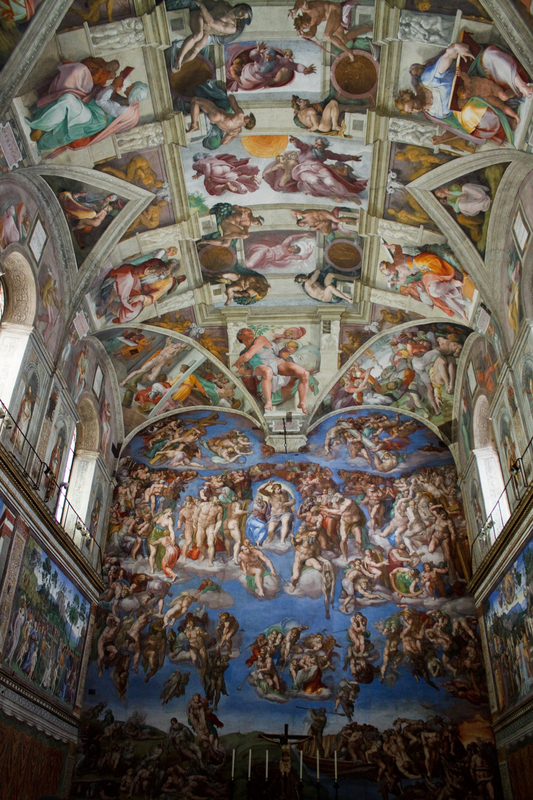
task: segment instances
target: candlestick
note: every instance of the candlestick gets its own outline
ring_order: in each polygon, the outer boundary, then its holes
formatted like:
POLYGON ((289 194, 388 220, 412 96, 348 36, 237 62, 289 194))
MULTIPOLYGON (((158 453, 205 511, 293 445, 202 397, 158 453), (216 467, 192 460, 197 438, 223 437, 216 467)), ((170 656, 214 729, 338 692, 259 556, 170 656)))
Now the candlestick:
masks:
POLYGON ((265 771, 265 781, 268 781, 268 749, 266 752, 265 771))
POLYGON ((300 774, 299 772, 300 781, 302 781, 303 771, 303 750, 300 750, 300 774))
POLYGON ((235 749, 233 749, 232 756, 232 763, 231 776, 232 780, 234 779, 235 765, 235 749))
POLYGON ((252 756, 251 749, 249 750, 248 769, 248 780, 252 779, 251 778, 251 762, 252 756))
POLYGON ((317 781, 318 783, 320 778, 319 763, 319 752, 317 748, 316 759, 316 765, 317 777, 317 781))
POLYGON ((335 783, 337 780, 337 751, 335 751, 334 754, 334 771, 335 783))

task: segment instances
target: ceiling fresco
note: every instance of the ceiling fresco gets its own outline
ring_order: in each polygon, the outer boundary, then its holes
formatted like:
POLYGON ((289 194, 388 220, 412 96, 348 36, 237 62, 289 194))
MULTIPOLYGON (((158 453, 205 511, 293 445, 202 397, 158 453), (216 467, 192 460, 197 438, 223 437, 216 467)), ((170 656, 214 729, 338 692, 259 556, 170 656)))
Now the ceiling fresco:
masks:
MULTIPOLYGON (((190 339, 192 375, 200 382, 219 371, 216 363, 196 374, 193 368, 207 351, 232 372, 233 398, 218 398, 264 418, 267 426, 289 411, 298 421, 298 433, 304 434, 318 402, 323 412, 347 405, 335 372, 351 358, 367 370, 384 405, 397 404, 439 424, 450 419, 454 380, 431 375, 459 357, 464 334, 442 354, 435 334, 417 345, 430 353, 431 369, 411 365, 419 357, 411 340, 403 357, 414 376, 413 388, 392 399, 393 387, 383 388, 395 367, 388 338, 374 339, 368 356, 363 345, 382 331, 421 318, 441 332, 445 320, 473 327, 479 311, 480 265, 484 257, 493 207, 508 162, 472 168, 469 159, 497 146, 513 152, 527 140, 532 91, 525 74, 480 3, 449 3, 436 12, 431 3, 402 3, 396 29, 384 30, 384 3, 228 6, 204 11, 179 0, 170 0, 136 17, 128 3, 72 5, 41 61, 13 102, 10 123, 26 159, 56 197, 67 225, 80 275, 78 287, 90 334, 97 331, 116 366, 118 385, 141 364, 141 352, 116 357, 116 326, 162 326, 190 339), (414 187, 437 168, 444 179, 430 194, 441 210, 440 217, 414 187), (474 266, 466 255, 471 244, 481 256, 474 266), (395 41, 397 69, 389 64, 395 41), (454 170, 454 178, 445 180, 447 166, 454 170)), ((171 383, 176 375, 138 374, 134 394, 151 393, 157 404, 141 402, 145 414, 170 410, 149 383, 171 383)), ((195 386, 185 401, 221 404, 195 386)), ((123 406, 129 430, 137 400, 123 406)))
MULTIPOLYGON (((255 776, 267 746, 252 732, 292 725, 298 733, 321 732, 303 747, 308 797, 316 751, 323 759, 330 798, 333 752, 361 798, 476 796, 469 765, 474 756, 491 761, 487 697, 471 600, 466 591, 468 548, 453 456, 466 457, 476 396, 493 393, 492 376, 516 336, 529 299, 517 286, 530 261, 532 182, 522 157, 532 149, 533 84, 529 73, 481 2, 254 0, 249 4, 188 0, 75 0, 2 117, 21 157, 15 162, 7 145, 0 153, 0 171, 26 174, 57 223, 55 230, 11 185, 0 210, 0 247, 29 245, 38 271, 40 332, 62 359, 76 403, 93 379, 96 350, 110 367, 100 409, 109 428, 106 450, 121 451, 107 550, 107 588, 100 600, 88 685, 91 695, 73 796, 141 797, 156 772, 160 798, 224 796, 234 747, 241 776, 250 746, 255 776), (112 725, 127 759, 101 737, 112 725), (504 250, 505 270, 497 274, 490 244, 504 250), (59 230, 69 258, 53 260, 59 230), (68 340, 60 341, 59 319, 70 326, 68 340), (123 418, 107 420, 111 405, 123 418)), ((40 18, 37 3, 0 38, 0 62, 40 18)))

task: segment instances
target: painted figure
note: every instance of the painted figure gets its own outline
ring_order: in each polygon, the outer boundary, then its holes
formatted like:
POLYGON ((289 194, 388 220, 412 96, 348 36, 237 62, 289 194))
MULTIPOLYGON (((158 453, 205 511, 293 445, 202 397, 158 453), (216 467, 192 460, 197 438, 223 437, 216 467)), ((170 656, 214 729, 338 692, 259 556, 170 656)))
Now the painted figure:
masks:
POLYGON ((348 201, 360 204, 358 197, 366 188, 367 181, 357 179, 352 168, 347 165, 347 161, 361 161, 360 157, 335 152, 328 149, 329 142, 325 137, 318 138, 310 145, 292 136, 288 140, 298 149, 297 162, 291 167, 290 178, 287 179, 284 166, 278 161, 271 163, 263 172, 264 179, 277 192, 299 192, 321 198, 331 198, 339 202, 348 201), (326 160, 335 160, 334 166, 326 164, 326 160))
POLYGON ((135 127, 139 120, 140 112, 139 107, 141 102, 149 97, 149 87, 141 81, 131 83, 130 75, 122 73, 108 86, 99 90, 95 96, 91 97, 94 85, 89 69, 82 63, 69 64, 70 70, 66 75, 64 70, 60 72, 65 81, 65 87, 46 97, 41 99, 42 106, 35 111, 32 120, 26 119, 26 123, 33 131, 31 138, 36 141, 39 154, 47 151, 69 149, 78 149, 103 140, 111 135, 123 133, 135 127))
POLYGON ((239 159, 235 155, 221 154, 217 156, 211 156, 204 151, 193 155, 193 169, 197 173, 193 176, 193 180, 204 176, 204 187, 210 195, 220 196, 225 192, 244 194, 257 191, 261 182, 258 176, 259 168, 255 166, 249 166, 249 158, 239 159))
MULTIPOLYGON (((482 143, 489 139, 500 145, 507 139, 512 145, 516 119, 509 120, 505 112, 491 103, 489 99, 474 94, 466 98, 461 110, 453 110, 452 101, 458 62, 469 62, 468 77, 488 76, 497 87, 518 100, 533 97, 533 88, 521 74, 522 70, 515 57, 505 52, 494 44, 481 48, 469 37, 468 43, 456 43, 447 48, 440 56, 425 64, 415 64, 410 68, 414 90, 402 90, 397 94, 396 105, 399 110, 406 114, 422 112, 432 120, 446 128, 444 135, 432 137, 434 144, 444 143, 458 136, 482 143), (480 52, 475 56, 472 51, 472 45, 480 52)), ((471 88, 476 91, 476 84, 471 88)))
POLYGON ((241 375, 250 374, 258 379, 266 411, 273 410, 273 403, 282 402, 282 389, 290 389, 292 394, 296 387, 299 400, 298 407, 304 415, 308 413, 307 404, 307 395, 309 387, 309 372, 299 365, 281 358, 276 353, 277 347, 267 339, 265 335, 256 336, 250 328, 243 328, 237 334, 237 340, 246 347, 233 365, 241 375))
POLYGON ((250 91, 271 87, 286 83, 295 72, 307 75, 315 73, 316 69, 314 65, 307 66, 295 62, 292 50, 288 49, 284 50, 282 56, 274 47, 270 47, 263 42, 259 42, 252 50, 242 52, 234 57, 228 71, 234 83, 231 87, 233 91, 237 90, 250 91))
POLYGON ((325 21, 324 39, 347 54, 352 61, 356 57, 347 46, 349 42, 366 33, 372 29, 370 25, 365 24, 357 28, 350 28, 350 15, 353 8, 356 4, 354 0, 349 0, 343 3, 330 2, 326 0, 296 0, 294 7, 288 14, 293 18, 295 28, 299 36, 312 41, 317 37, 318 27, 325 21))
POLYGON ((305 261, 313 255, 315 243, 309 234, 298 234, 288 235, 281 243, 268 245, 263 236, 260 241, 254 240, 245 248, 246 258, 246 265, 251 269, 263 269, 267 268, 286 269, 296 262, 305 261))
POLYGON ((181 263, 174 257, 178 250, 172 247, 166 250, 160 250, 141 256, 110 270, 103 281, 97 301, 97 316, 101 317, 109 310, 114 310, 116 315, 112 321, 118 325, 134 320, 145 308, 153 304, 167 294, 176 286, 186 279, 184 275, 176 276, 181 263))
POLYGON ((233 41, 241 35, 245 27, 251 23, 253 16, 252 8, 247 3, 242 3, 232 6, 224 0, 166 0, 165 4, 168 10, 189 8, 189 26, 192 32, 184 41, 181 47, 176 61, 172 68, 172 72, 179 72, 183 64, 193 60, 209 42, 216 43, 225 43, 233 41))

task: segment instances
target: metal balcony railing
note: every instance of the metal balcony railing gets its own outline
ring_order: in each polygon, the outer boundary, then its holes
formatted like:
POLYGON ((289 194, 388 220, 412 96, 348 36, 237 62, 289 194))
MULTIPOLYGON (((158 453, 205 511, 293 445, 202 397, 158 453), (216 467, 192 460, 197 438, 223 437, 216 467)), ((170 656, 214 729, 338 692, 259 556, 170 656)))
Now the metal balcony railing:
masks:
POLYGON ((509 467, 510 476, 499 498, 483 524, 473 543, 472 550, 473 568, 476 569, 495 543, 505 526, 528 489, 533 485, 533 437, 529 442, 521 456, 509 467))
POLYGON ((87 527, 84 521, 77 513, 68 500, 64 498, 62 509, 58 504, 61 490, 66 491, 66 486, 59 483, 53 469, 41 459, 5 405, 0 400, 0 446, 7 455, 16 461, 25 476, 27 483, 44 504, 51 515, 77 547, 83 557, 98 574, 102 575, 102 555, 100 546, 87 527), (57 512, 61 508, 61 514, 57 512))

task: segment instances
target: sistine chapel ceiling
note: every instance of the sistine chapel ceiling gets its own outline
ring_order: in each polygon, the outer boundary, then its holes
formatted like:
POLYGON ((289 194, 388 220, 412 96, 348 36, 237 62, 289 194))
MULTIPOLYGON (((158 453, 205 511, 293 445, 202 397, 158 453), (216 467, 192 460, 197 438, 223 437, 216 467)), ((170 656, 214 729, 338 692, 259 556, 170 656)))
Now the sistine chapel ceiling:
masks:
MULTIPOLYGON (((151 520, 171 514, 170 493, 150 491, 154 483, 173 481, 207 504, 218 491, 243 514, 268 505, 277 479, 295 527, 314 480, 331 506, 333 489, 361 500, 371 483, 399 503, 406 491, 440 497, 455 537, 450 541, 439 511, 419 518, 418 538, 402 546, 395 506, 387 499, 377 517, 367 502, 359 534, 332 533, 327 568, 290 573, 293 534, 282 517, 269 526, 265 550, 272 550, 264 585, 240 564, 232 527, 224 527, 225 541, 198 560, 185 539, 181 560, 142 546, 138 563, 168 588, 167 624, 204 592, 206 576, 218 583, 218 594, 202 599, 204 613, 233 607, 243 628, 226 655, 237 662, 243 641, 304 621, 310 630, 346 630, 346 616, 364 607, 377 645, 352 639, 344 661, 357 685, 375 683, 358 701, 367 716, 379 706, 380 730, 392 723, 383 709, 394 694, 395 712, 414 717, 424 705, 463 727, 463 744, 489 736, 487 691, 466 663, 472 630, 466 526, 454 464, 464 467, 472 446, 472 398, 495 391, 494 379, 515 339, 524 313, 519 284, 528 258, 533 99, 533 58, 519 35, 512 40, 494 2, 396 0, 263 2, 244 4, 192 0, 75 0, 31 63, 15 74, 7 37, 3 44, 4 74, 16 89, 2 119, 0 169, 8 174, 1 202, 3 250, 16 242, 29 247, 37 264, 40 314, 37 325, 76 402, 96 379, 96 357, 108 366, 103 392, 121 411, 112 421, 109 401, 101 402, 100 422, 119 462, 107 555, 138 573, 137 550, 125 548, 122 524, 128 486, 149 482, 130 507, 143 506, 151 520), (461 655, 452 666, 446 651, 432 673, 412 659, 405 709, 394 683, 406 679, 407 667, 386 661, 392 627, 423 630, 428 612, 437 615, 431 643, 437 653, 444 613, 451 617, 461 655), (371 584, 380 591, 345 587, 348 560, 370 548, 371 584), (420 585, 403 565, 415 556, 437 572, 420 585), (334 573, 344 588, 337 607, 326 581, 334 573), (23 187, 40 201, 25 209, 23 187), (45 258, 62 241, 63 258, 45 258), (437 531, 424 541, 425 525, 437 531)), ((296 678, 274 685, 245 669, 242 661, 228 670, 230 696, 245 687, 251 707, 275 725, 283 718, 277 707, 289 703, 296 727, 305 725, 297 701, 329 702, 340 691, 331 660, 324 662, 325 683, 296 678)), ((138 675, 139 637, 130 682, 115 664, 114 687, 96 693, 119 717, 129 688, 136 711, 158 703, 179 659, 159 627, 163 661, 154 667, 144 638, 146 679, 138 675)), ((111 607, 121 623, 134 608, 112 593, 103 598, 99 632, 111 607)), ((88 686, 100 685, 106 652, 94 651, 88 686)), ((221 698, 221 714, 241 732, 238 703, 221 698)), ((218 769, 224 759, 211 741, 201 756, 218 769)), ((43 22, 51 4, 43 0, 29 26, 43 22)), ((205 663, 188 688, 205 689, 205 663)), ((11 35, 21 43, 28 23, 18 21, 11 35)), ((162 729, 169 723, 159 706, 152 723, 162 729)), ((253 535, 254 514, 248 513, 245 535, 253 535)), ((213 619, 201 623, 214 635, 213 619)))

